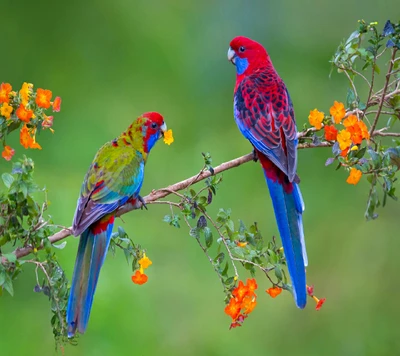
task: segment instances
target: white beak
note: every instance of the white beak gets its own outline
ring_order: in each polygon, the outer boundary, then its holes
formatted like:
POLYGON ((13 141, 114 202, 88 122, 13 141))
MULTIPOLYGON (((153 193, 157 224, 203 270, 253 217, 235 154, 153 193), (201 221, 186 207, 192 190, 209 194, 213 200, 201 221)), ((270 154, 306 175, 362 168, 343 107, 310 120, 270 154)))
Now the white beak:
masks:
POLYGON ((165 123, 164 123, 160 126, 160 130, 163 132, 161 133, 165 133, 167 131, 167 127, 165 123))
POLYGON ((235 52, 230 46, 227 53, 228 60, 232 62, 234 65, 235 61, 236 54, 235 52))

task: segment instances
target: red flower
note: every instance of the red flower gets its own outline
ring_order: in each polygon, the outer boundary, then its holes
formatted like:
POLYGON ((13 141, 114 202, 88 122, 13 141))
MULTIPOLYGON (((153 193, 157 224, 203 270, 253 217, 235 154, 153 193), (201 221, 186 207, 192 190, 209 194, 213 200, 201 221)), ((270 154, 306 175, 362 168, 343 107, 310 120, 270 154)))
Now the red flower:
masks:
POLYGON ((249 291, 248 287, 244 285, 245 284, 241 281, 239 281, 238 286, 233 290, 232 294, 236 299, 239 302, 241 302, 245 296, 246 296, 249 291))
POLYGON ((231 322, 230 328, 228 329, 230 329, 242 326, 242 324, 238 322, 233 322, 232 324, 231 322))
POLYGON ((61 98, 57 96, 54 100, 54 101, 52 105, 53 112, 59 112, 60 110, 61 102, 61 98))
POLYGON ((306 287, 308 295, 312 297, 314 292, 314 286, 309 286, 307 285, 306 287))
POLYGON ((327 140, 334 141, 336 140, 338 131, 333 125, 328 125, 330 126, 324 126, 325 135, 325 139, 327 140))
POLYGON ((256 305, 257 304, 256 299, 254 296, 246 296, 243 300, 242 305, 243 310, 244 308, 244 314, 249 314, 252 312, 256 305))
POLYGON ((224 310, 227 315, 232 316, 230 317, 234 320, 236 320, 240 313, 241 307, 241 303, 239 303, 234 299, 236 298, 231 298, 229 303, 225 308, 224 310))
POLYGON ((325 302, 326 300, 326 298, 323 298, 317 301, 316 309, 317 311, 320 310, 320 309, 325 302))
POLYGON ((37 89, 36 98, 36 104, 40 107, 47 109, 49 108, 51 104, 50 102, 52 95, 52 91, 39 88, 37 89))
POLYGON ((141 285, 147 282, 148 280, 147 274, 141 273, 138 269, 132 277, 133 284, 134 283, 140 285, 141 285))
POLYGON ((247 287, 250 294, 254 294, 255 290, 259 287, 258 286, 256 282, 256 279, 252 278, 254 279, 247 279, 247 287))

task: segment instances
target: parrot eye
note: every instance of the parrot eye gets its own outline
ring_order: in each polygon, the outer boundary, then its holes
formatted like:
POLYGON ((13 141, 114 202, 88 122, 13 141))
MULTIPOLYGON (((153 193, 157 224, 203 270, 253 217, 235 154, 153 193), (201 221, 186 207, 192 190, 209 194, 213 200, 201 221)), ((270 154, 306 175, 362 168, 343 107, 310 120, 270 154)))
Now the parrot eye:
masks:
POLYGON ((156 124, 158 123, 152 123, 151 126, 151 128, 156 129, 158 125, 156 124))
POLYGON ((245 47, 243 46, 242 45, 239 49, 239 52, 242 53, 245 51, 245 47))

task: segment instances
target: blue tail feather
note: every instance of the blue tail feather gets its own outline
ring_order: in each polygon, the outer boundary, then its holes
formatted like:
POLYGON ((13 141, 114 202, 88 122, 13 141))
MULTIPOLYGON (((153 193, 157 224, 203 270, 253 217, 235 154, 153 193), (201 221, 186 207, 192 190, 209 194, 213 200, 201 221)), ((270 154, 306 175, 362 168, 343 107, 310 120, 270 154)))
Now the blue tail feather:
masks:
POLYGON ((293 287, 293 292, 296 304, 300 308, 304 308, 307 301, 305 267, 307 264, 307 256, 305 246, 302 219, 302 213, 304 210, 304 205, 298 184, 293 183, 293 191, 290 193, 285 192, 284 188, 278 181, 274 181, 266 176, 266 180, 268 185, 275 213, 277 223, 281 238, 287 264, 293 287))
POLYGON ((76 332, 84 333, 87 327, 91 309, 100 271, 106 256, 111 238, 113 226, 113 222, 109 222, 105 230, 97 233, 93 232, 92 226, 87 229, 81 234, 71 287, 67 310, 68 337, 73 337, 76 332))

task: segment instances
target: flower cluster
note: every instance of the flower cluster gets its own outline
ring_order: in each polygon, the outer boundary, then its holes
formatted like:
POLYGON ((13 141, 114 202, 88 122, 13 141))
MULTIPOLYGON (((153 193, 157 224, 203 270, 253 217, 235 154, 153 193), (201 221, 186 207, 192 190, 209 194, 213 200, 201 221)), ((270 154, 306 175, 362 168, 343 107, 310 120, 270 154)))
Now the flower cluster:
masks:
MULTIPOLYGON (((16 129, 20 129, 20 143, 24 148, 41 149, 41 147, 36 141, 36 133, 42 129, 49 129, 53 132, 51 128, 53 121, 53 116, 46 116, 45 111, 51 107, 53 112, 59 112, 61 105, 61 98, 57 97, 52 101, 53 94, 50 90, 38 88, 35 93, 33 84, 25 82, 18 92, 12 90, 12 86, 8 83, 1 83, 0 88, 0 122, 1 126, 0 137, 5 135, 16 129)), ((16 151, 4 143, 4 149, 2 153, 2 157, 7 160, 11 159, 16 151)))
POLYGON ((238 285, 232 292, 232 296, 228 304, 225 308, 225 313, 232 318, 232 322, 229 329, 241 326, 245 319, 253 310, 257 304, 256 300, 257 296, 254 291, 258 288, 255 278, 252 279, 247 279, 246 285, 241 281, 239 281, 238 285))
POLYGON ((152 261, 147 257, 145 253, 144 253, 142 258, 138 261, 140 267, 131 278, 132 278, 133 283, 140 285, 144 284, 148 281, 148 277, 144 272, 144 270, 148 268, 151 264, 152 266, 152 261))
MULTIPOLYGON (((343 103, 335 101, 333 105, 330 109, 330 116, 326 117, 324 113, 319 111, 316 109, 310 111, 309 120, 310 124, 318 130, 324 129, 324 138, 328 141, 334 142, 338 147, 340 154, 340 156, 346 158, 350 151, 357 151, 363 140, 370 140, 370 135, 368 129, 365 123, 354 114, 348 113, 346 118, 346 110, 343 103), (334 125, 341 125, 343 128, 338 128, 334 125)), ((347 183, 356 185, 361 178, 362 172, 355 168, 351 168, 347 183)))

